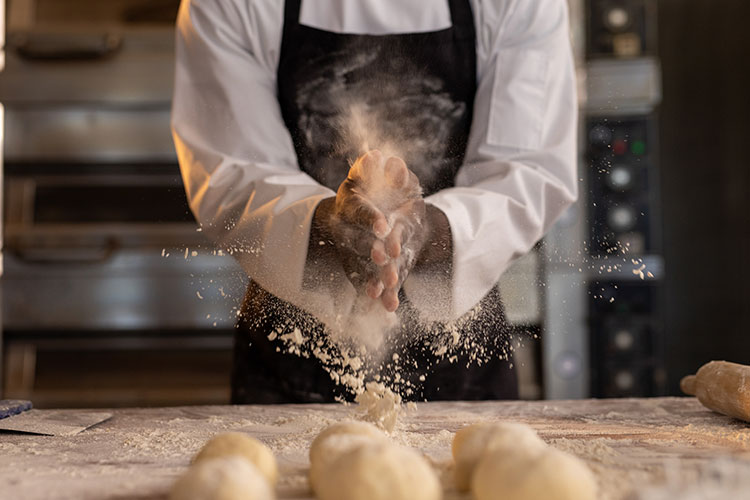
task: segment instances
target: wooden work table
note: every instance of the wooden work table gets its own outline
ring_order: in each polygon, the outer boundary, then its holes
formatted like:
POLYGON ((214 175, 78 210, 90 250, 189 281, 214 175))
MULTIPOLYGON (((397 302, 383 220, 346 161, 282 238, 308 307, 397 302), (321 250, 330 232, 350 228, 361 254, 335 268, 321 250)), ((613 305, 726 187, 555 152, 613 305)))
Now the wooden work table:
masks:
MULTIPOLYGON (((4 499, 49 499, 53 498, 100 499, 164 499, 172 482, 187 466, 191 457, 214 433, 240 430, 261 439, 272 448, 280 464, 279 498, 310 499, 306 478, 308 444, 326 424, 356 415, 356 407, 340 405, 287 405, 279 406, 208 406, 111 410, 114 417, 71 437, 55 437, 6 433, 0 434, 0 496, 4 499)), ((741 477, 750 478, 750 425, 710 412, 692 398, 516 402, 483 402, 421 403, 415 411, 405 411, 393 436, 396 441, 422 449, 440 472, 446 485, 446 499, 468 498, 456 494, 449 485, 451 470, 450 447, 453 431, 479 420, 498 419, 519 421, 531 424, 545 441, 584 459, 599 479, 602 499, 626 499, 631 490, 666 483, 681 489, 709 477, 715 480, 717 468, 726 472, 725 482, 741 477)))

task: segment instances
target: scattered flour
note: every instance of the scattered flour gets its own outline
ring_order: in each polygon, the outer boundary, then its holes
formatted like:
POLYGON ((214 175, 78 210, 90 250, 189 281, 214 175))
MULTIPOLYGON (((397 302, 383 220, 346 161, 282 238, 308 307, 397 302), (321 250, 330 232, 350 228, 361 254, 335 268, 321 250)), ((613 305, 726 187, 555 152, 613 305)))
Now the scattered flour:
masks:
POLYGON ((364 420, 371 422, 384 429, 390 432, 393 431, 397 423, 399 415, 402 411, 401 396, 395 393, 383 384, 376 382, 370 382, 366 384, 364 391, 356 396, 355 401, 359 404, 358 408, 364 420))
POLYGON ((737 460, 729 458, 720 458, 701 467, 694 478, 686 479, 684 472, 676 461, 666 468, 666 478, 663 484, 654 485, 635 491, 627 500, 670 500, 678 498, 682 500, 750 500, 750 462, 737 460))
POLYGON ((433 322, 407 314, 406 319, 387 313, 378 302, 377 307, 361 308, 362 314, 349 320, 350 331, 333 331, 323 327, 307 315, 288 314, 286 310, 281 314, 270 313, 271 317, 279 318, 268 338, 277 345, 277 350, 305 358, 315 357, 334 382, 344 390, 344 395, 339 397, 339 401, 350 401, 365 390, 368 382, 380 383, 407 401, 422 400, 422 390, 437 363, 444 359, 452 363, 460 361, 467 369, 471 364, 481 365, 493 358, 509 359, 513 350, 509 336, 495 335, 496 326, 479 305, 458 320, 450 323, 433 322), (407 334, 415 325, 417 334, 407 334), (401 323, 408 322, 406 329, 402 329, 401 323))
POLYGON ((604 438, 598 438, 585 440, 577 440, 561 438, 552 440, 551 443, 555 448, 574 454, 589 461, 595 461, 607 465, 613 465, 618 463, 622 460, 620 454, 610 446, 613 440, 604 438))
MULTIPOLYGON (((685 398, 657 400, 632 400, 544 403, 521 402, 449 403, 420 404, 420 412, 403 412, 389 439, 423 452, 441 475, 446 499, 468 498, 452 491, 451 441, 455 430, 478 421, 513 419, 531 424, 550 445, 583 458, 598 478, 601 491, 600 500, 724 499, 747 499, 750 491, 750 427, 707 411, 685 398)), ((236 406, 117 410, 114 419, 75 436, 52 440, 41 436, 5 435, 0 443, 4 466, 0 468, 0 488, 8 497, 36 499, 61 498, 104 498, 116 491, 121 498, 162 498, 177 476, 185 470, 191 458, 214 434, 230 429, 248 433, 271 447, 282 471, 277 498, 312 499, 307 482, 308 464, 307 452, 313 439, 321 430, 335 422, 362 416, 362 408, 354 405, 303 406, 285 405, 281 406, 236 406), (61 495, 50 494, 54 487, 61 495)), ((373 390, 386 394, 387 386, 373 390)))

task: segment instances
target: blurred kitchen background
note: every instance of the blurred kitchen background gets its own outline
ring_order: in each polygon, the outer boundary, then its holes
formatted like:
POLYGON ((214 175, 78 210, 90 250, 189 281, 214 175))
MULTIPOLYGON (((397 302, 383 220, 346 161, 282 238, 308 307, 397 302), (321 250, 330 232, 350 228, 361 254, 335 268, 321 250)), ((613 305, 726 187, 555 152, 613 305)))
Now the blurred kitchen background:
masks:
MULTIPOLYGON (((247 279, 231 258, 216 251, 197 229, 185 199, 169 129, 177 0, 6 0, 0 15, 3 69, 0 73, 0 102, 4 109, 3 164, 0 174, 2 220, 0 298, 0 397, 31 399, 38 408, 228 403, 234 321, 247 279)), ((746 145, 750 132, 750 4, 744 0, 571 0, 571 36, 579 72, 581 200, 557 224, 542 244, 507 272, 500 283, 510 320, 516 325, 522 396, 529 399, 677 395, 679 378, 715 358, 750 364, 750 164, 746 145)))

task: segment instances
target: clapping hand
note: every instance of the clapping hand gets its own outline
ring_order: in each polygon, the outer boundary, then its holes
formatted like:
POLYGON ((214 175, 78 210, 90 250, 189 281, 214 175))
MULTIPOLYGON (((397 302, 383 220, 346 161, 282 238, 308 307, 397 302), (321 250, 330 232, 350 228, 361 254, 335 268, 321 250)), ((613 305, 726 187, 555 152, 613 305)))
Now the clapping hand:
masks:
POLYGON ((363 155, 352 165, 347 178, 339 187, 330 219, 329 227, 346 273, 354 285, 373 299, 380 299, 386 311, 394 311, 399 305, 398 292, 417 258, 426 238, 425 217, 425 205, 420 184, 415 174, 409 170, 402 159, 395 157, 385 159, 380 151, 374 150, 363 155))

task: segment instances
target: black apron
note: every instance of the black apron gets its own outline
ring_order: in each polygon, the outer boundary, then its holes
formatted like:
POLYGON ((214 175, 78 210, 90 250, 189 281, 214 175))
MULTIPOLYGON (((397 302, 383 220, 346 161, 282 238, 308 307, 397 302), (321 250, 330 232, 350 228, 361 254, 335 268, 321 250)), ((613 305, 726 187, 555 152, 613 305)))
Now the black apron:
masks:
MULTIPOLYGON (((386 35, 337 34, 299 25, 300 0, 287 0, 278 71, 278 97, 286 126, 290 132, 302 171, 335 191, 347 175, 351 163, 369 148, 400 155, 419 178, 426 196, 453 185, 456 173, 462 162, 470 130, 476 83, 476 40, 473 16, 468 0, 449 0, 452 27, 435 32, 386 35)), ((398 310, 404 338, 413 339, 398 348, 400 379, 416 389, 402 395, 408 400, 517 399, 517 382, 512 362, 498 356, 509 353, 508 329, 497 289, 493 289, 456 331, 464 339, 470 334, 475 344, 455 356, 437 357, 423 347, 439 335, 450 335, 442 325, 425 325, 418 321, 405 296, 398 310), (495 353, 489 358, 476 362, 478 350, 495 353)), ((312 317, 251 282, 243 304, 235 341, 235 355, 232 379, 232 402, 237 403, 279 403, 332 402, 335 398, 352 399, 344 388, 334 383, 318 359, 286 353, 276 332, 288 330, 291 318, 310 337, 326 336, 323 326, 312 317)), ((384 371, 395 370, 395 365, 386 365, 384 371)))

